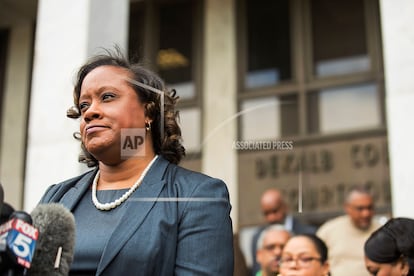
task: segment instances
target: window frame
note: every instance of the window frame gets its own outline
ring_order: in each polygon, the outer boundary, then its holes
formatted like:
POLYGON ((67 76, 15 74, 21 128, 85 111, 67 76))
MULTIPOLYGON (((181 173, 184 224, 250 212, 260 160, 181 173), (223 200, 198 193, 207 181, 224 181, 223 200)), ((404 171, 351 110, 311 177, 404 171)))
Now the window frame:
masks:
MULTIPOLYGON (((180 98, 177 104, 177 109, 181 110, 189 108, 195 108, 200 110, 200 137, 202 137, 202 109, 202 74, 203 32, 204 23, 203 16, 203 1, 181 0, 168 1, 162 0, 144 0, 146 1, 130 2, 131 15, 130 13, 130 23, 135 11, 140 9, 144 17, 144 29, 142 51, 142 55, 141 59, 144 60, 146 66, 152 70, 158 73, 157 62, 157 55, 160 43, 159 39, 160 17, 160 9, 165 6, 182 2, 186 2, 192 5, 193 20, 192 47, 192 60, 193 72, 192 76, 195 89, 194 92, 194 97, 186 99, 180 98)), ((191 151, 186 153, 186 159, 199 159, 202 153, 191 151)), ((131 34, 133 26, 129 25, 131 34)), ((174 88, 173 84, 170 88, 174 88)), ((180 91, 176 92, 180 95, 180 91)), ((128 45, 131 45, 130 40, 128 45)))
MULTIPOLYGON (((289 0, 290 5, 291 27, 291 56, 292 79, 288 81, 283 81, 273 86, 261 87, 250 89, 244 89, 244 80, 247 70, 247 33, 246 0, 239 0, 237 7, 237 22, 238 34, 237 41, 239 46, 238 57, 238 108, 240 112, 243 100, 270 96, 297 95, 299 118, 298 134, 290 137, 281 136, 280 138, 294 138, 297 142, 305 141, 336 140, 345 137, 358 137, 366 135, 386 134, 385 107, 385 91, 383 67, 381 34, 379 12, 379 3, 375 0, 363 0, 365 20, 367 52, 371 62, 370 70, 353 74, 318 77, 313 75, 312 36, 311 23, 311 0, 289 0), (370 129, 327 134, 317 133, 313 134, 309 133, 307 120, 308 108, 308 94, 322 89, 361 84, 370 82, 376 84, 378 88, 378 105, 380 116, 380 126, 370 129)), ((238 120, 238 138, 242 138, 241 125, 241 120, 238 120)))

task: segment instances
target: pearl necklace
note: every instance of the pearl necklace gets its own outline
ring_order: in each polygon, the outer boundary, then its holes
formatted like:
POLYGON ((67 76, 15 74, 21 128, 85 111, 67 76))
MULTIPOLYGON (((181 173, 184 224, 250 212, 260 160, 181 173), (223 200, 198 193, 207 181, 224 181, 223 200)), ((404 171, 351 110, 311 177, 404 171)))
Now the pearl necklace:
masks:
POLYGON ((99 178, 100 173, 98 169, 98 171, 93 181, 92 188, 92 200, 96 208, 100 210, 107 211, 108 211, 115 208, 121 204, 128 199, 131 194, 139 187, 143 180, 146 174, 158 156, 156 154, 155 156, 143 171, 140 177, 139 178, 129 190, 124 193, 121 197, 109 203, 100 203, 97 198, 97 185, 99 178))

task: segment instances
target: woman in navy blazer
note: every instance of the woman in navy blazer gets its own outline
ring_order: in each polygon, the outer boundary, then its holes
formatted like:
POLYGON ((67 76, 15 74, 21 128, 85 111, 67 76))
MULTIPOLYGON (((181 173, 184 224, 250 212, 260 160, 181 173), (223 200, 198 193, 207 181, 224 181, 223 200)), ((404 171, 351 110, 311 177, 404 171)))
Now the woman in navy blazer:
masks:
POLYGON ((220 180, 177 166, 185 152, 181 142, 181 132, 176 120, 178 114, 174 109, 177 98, 174 91, 169 91, 158 76, 138 65, 131 64, 119 53, 108 53, 93 58, 80 68, 74 91, 74 107, 68 110, 68 118, 80 118, 80 133, 75 135, 81 142, 83 153, 80 160, 96 168, 84 174, 50 187, 42 198, 41 203, 58 202, 67 207, 75 215, 76 229, 75 253, 70 275, 233 275, 233 243, 229 197, 226 185, 220 180))

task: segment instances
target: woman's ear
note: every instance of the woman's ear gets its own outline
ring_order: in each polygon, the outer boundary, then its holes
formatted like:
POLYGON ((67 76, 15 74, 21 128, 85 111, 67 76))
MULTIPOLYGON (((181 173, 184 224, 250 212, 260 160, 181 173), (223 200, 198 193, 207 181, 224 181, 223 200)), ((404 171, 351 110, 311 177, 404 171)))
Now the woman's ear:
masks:
POLYGON ((151 101, 144 104, 145 116, 148 118, 146 119, 154 118, 154 112, 156 112, 155 103, 151 101))
POLYGON ((325 276, 330 275, 330 266, 328 261, 324 261, 326 262, 322 265, 322 275, 325 276))
POLYGON ((401 275, 405 275, 404 276, 408 275, 409 271, 409 265, 406 258, 405 257, 401 257, 398 261, 400 263, 401 275))

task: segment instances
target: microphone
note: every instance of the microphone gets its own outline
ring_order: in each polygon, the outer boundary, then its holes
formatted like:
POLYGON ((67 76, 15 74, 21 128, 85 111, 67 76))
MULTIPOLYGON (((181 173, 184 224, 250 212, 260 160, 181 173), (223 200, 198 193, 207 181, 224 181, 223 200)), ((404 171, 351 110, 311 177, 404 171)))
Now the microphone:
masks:
POLYGON ((38 229, 39 235, 30 270, 28 271, 28 275, 35 276, 47 275, 50 276, 67 276, 69 273, 70 267, 73 260, 75 240, 75 220, 73 214, 61 204, 55 203, 51 203, 49 204, 39 204, 32 212, 33 225, 38 229))
POLYGON ((27 269, 30 268, 38 235, 38 230, 31 225, 32 221, 30 215, 23 211, 14 211, 8 221, 0 226, 0 272, 3 275, 26 275, 27 269))
POLYGON ((14 208, 9 204, 7 202, 3 202, 3 204, 2 208, 0 212, 0 224, 2 224, 8 221, 10 218, 13 212, 15 212, 14 208))

